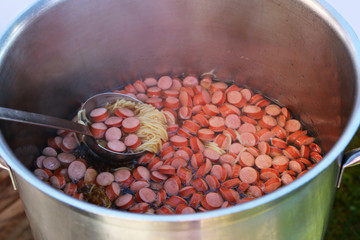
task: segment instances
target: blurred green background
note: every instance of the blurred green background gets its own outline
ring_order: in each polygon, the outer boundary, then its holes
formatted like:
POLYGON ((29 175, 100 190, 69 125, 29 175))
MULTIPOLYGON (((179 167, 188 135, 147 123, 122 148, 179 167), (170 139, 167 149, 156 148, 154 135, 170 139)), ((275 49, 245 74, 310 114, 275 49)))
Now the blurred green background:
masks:
MULTIPOLYGON (((337 191, 336 195, 333 209, 331 213, 327 232, 324 240, 360 240, 360 165, 346 169, 342 179, 341 187, 337 191)), ((345 151, 360 147, 360 127, 349 145, 347 147, 345 151)))

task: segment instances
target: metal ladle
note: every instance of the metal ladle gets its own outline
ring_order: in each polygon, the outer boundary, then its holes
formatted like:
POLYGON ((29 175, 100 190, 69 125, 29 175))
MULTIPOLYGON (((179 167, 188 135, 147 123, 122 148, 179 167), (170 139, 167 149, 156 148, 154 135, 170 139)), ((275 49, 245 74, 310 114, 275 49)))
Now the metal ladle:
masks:
POLYGON ((132 97, 119 93, 102 93, 93 96, 86 100, 82 106, 81 110, 85 110, 86 117, 81 117, 81 113, 79 120, 85 123, 85 125, 79 123, 50 116, 34 113, 11 109, 9 108, 0 107, 0 120, 6 120, 51 128, 66 130, 84 135, 82 136, 83 141, 93 152, 106 159, 111 161, 126 160, 132 159, 138 157, 144 153, 144 151, 133 153, 121 153, 112 151, 100 145, 97 140, 93 137, 89 128, 91 123, 88 119, 90 119, 89 113, 96 108, 105 106, 106 104, 110 104, 121 98, 138 103, 142 103, 141 101, 132 97))

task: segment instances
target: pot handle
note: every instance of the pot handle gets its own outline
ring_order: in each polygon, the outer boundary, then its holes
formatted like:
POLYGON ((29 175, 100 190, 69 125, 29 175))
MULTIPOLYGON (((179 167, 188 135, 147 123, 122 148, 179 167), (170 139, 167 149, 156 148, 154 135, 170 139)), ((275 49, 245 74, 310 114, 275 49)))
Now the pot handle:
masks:
POLYGON ((4 159, 0 156, 0 170, 1 168, 8 171, 10 177, 14 190, 17 190, 17 186, 16 183, 15 178, 10 168, 6 163, 4 159))
POLYGON ((341 167, 340 174, 338 179, 337 188, 339 188, 341 183, 342 178, 345 168, 352 167, 360 164, 360 148, 357 148, 345 153, 343 157, 343 162, 344 162, 341 167))

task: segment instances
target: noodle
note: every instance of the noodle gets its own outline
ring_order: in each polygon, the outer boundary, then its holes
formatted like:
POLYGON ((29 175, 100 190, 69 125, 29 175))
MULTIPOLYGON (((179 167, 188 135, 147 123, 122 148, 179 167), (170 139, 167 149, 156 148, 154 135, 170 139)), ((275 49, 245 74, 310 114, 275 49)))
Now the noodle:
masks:
POLYGON ((162 146, 162 142, 168 140, 167 127, 165 115, 151 105, 147 104, 137 103, 123 99, 118 99, 115 103, 104 106, 112 112, 119 108, 127 108, 133 110, 134 114, 140 121, 140 129, 136 132, 137 136, 141 139, 142 144, 133 151, 135 152, 148 151, 154 153, 156 153, 161 150, 162 146))
POLYGON ((225 150, 221 149, 218 145, 217 143, 213 142, 207 142, 204 144, 205 148, 209 148, 215 151, 221 155, 225 154, 225 150))

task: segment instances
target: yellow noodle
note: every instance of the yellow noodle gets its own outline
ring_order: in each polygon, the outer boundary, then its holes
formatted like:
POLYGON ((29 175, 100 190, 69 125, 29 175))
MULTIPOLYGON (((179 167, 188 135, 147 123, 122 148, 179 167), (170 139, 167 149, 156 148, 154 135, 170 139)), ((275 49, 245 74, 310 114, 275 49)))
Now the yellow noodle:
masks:
POLYGON ((140 123, 140 129, 136 132, 137 136, 141 139, 142 144, 138 148, 134 150, 134 152, 147 151, 154 153, 156 153, 161 150, 162 145, 162 141, 168 141, 166 118, 164 114, 151 105, 145 104, 137 103, 123 99, 118 99, 115 103, 106 105, 106 108, 112 112, 121 107, 126 108, 133 110, 135 116, 139 119, 140 123))
POLYGON ((218 145, 217 143, 213 142, 205 142, 204 146, 206 147, 204 148, 208 148, 212 149, 221 155, 225 154, 225 150, 221 149, 218 145))

